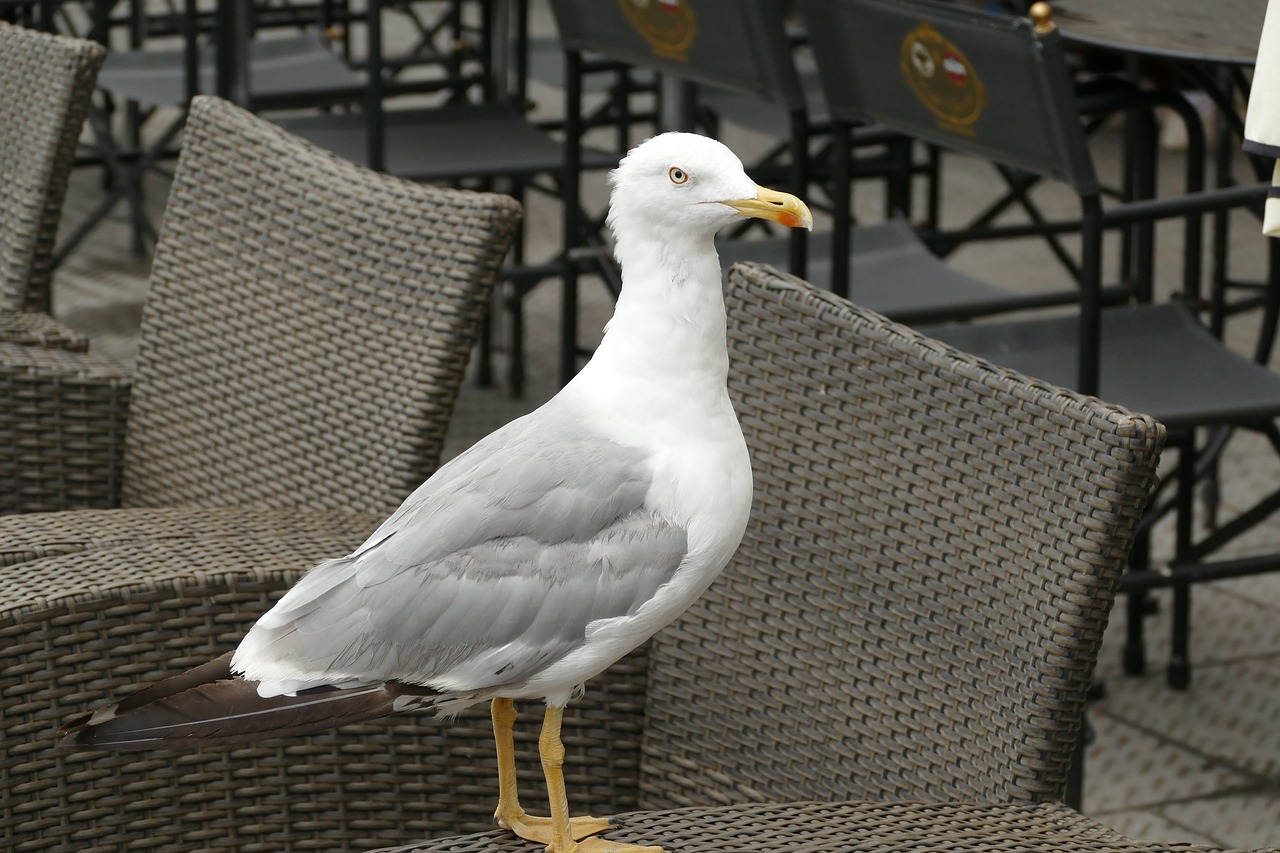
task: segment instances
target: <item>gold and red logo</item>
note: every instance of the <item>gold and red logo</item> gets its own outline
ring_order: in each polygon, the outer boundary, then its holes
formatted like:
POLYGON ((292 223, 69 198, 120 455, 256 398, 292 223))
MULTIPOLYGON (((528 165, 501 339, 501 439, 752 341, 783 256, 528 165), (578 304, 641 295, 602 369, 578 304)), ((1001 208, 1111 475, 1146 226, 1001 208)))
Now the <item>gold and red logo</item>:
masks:
POLYGON ((976 71, 966 56, 927 22, 922 22, 919 27, 907 34, 902 43, 900 62, 901 72, 912 91, 937 120, 940 127, 947 131, 973 135, 972 126, 980 116, 986 104, 985 87, 976 71))
POLYGON ((684 0, 618 0, 624 14, 635 29, 646 39, 654 53, 658 56, 682 62, 686 60, 687 50, 693 42, 697 30, 696 17, 693 11, 684 0))

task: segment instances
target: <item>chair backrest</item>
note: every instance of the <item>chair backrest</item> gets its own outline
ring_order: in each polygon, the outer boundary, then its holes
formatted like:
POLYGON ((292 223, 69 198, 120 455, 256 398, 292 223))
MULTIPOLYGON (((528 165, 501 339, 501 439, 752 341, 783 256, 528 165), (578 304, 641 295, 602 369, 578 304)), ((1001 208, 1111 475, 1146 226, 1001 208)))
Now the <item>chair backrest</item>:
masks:
POLYGON ((521 215, 517 202, 507 197, 426 186, 375 173, 331 155, 222 100, 200 96, 193 103, 153 265, 127 431, 124 492, 126 505, 252 504, 389 512, 436 466, 449 419, 483 312, 521 215))
POLYGON ((0 311, 49 312, 52 260, 57 229, 82 126, 89 108, 96 77, 107 51, 94 42, 48 34, 0 22, 0 189, 0 311))
POLYGON ((847 121, 867 121, 955 150, 1064 181, 1082 195, 1095 195, 1099 190, 1069 76, 1061 36, 1051 24, 1039 28, 1027 19, 983 12, 931 0, 802 0, 802 7, 832 117, 847 121))
POLYGON ((604 2, 597 0, 551 0, 563 47, 569 50, 588 52, 692 81, 746 93, 795 109, 805 107, 805 98, 791 55, 784 20, 784 4, 777 2, 726 3, 719 0, 671 0, 604 2))
POLYGON ((1047 801, 1061 798, 1096 656, 1125 558, 1154 478, 1164 428, 1151 419, 986 364, 765 266, 741 264, 731 270, 728 294, 732 394, 752 456, 756 486, 752 519, 743 544, 725 572, 682 618, 655 638, 651 654, 641 790, 647 806, 723 802, 854 799, 1047 801))

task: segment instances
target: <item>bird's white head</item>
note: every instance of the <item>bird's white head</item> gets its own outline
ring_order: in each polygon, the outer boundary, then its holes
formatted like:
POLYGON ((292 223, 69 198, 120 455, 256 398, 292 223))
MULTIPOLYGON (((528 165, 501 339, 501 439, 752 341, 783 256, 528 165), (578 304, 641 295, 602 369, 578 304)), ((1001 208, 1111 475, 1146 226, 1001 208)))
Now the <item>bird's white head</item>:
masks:
POLYGON ((741 161, 723 143, 697 134, 669 132, 652 138, 633 149, 610 176, 612 190, 609 223, 615 235, 646 225, 672 233, 708 238, 740 216, 774 220, 788 227, 812 228, 812 217, 806 205, 795 196, 757 186, 746 174, 741 161))

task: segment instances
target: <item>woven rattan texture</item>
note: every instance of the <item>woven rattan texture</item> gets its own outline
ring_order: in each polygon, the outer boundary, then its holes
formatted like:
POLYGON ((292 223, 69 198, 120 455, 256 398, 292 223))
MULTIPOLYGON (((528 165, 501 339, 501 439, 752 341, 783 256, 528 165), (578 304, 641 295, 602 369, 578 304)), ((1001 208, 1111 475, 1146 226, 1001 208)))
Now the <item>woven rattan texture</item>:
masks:
POLYGON ((61 348, 77 352, 87 352, 89 342, 87 337, 66 327, 48 314, 38 313, 13 313, 0 311, 0 342, 19 344, 30 346, 61 348))
POLYGON ((0 207, 0 312, 49 312, 53 252, 57 227, 78 142, 98 72, 105 57, 105 48, 92 42, 51 35, 0 23, 0 182, 4 200, 0 207))
MULTIPOLYGON (((356 547, 381 519, 357 513, 215 508, 196 514, 184 510, 143 508, 97 512, 26 514, 0 519, 3 607, 0 635, 6 649, 3 688, 0 837, 12 851, 215 851, 356 850, 490 827, 497 794, 492 738, 485 708, 474 709, 451 723, 409 716, 348 727, 324 735, 268 741, 250 748, 182 753, 81 754, 56 750, 56 727, 73 714, 233 648, 248 627, 310 564, 356 547)), ((646 661, 642 653, 619 664, 576 705, 565 725, 574 802, 599 811, 635 808, 646 661)), ((535 752, 540 709, 534 708, 518 729, 522 784, 529 804, 545 801, 535 752)))
POLYGON ((117 507, 121 497, 125 425, 129 405, 130 381, 124 370, 91 354, 60 348, 0 342, 0 514, 53 510, 74 507, 117 507))
POLYGON ((731 390, 752 455, 757 484, 752 519, 740 552, 706 595, 654 641, 642 779, 648 807, 717 802, 858 799, 1046 801, 1060 798, 1101 636, 1132 535, 1153 481, 1163 430, 1154 421, 991 367, 759 265, 735 268, 729 290, 731 390))
POLYGON ((225 102, 201 97, 193 103, 151 275, 128 428, 124 502, 131 506, 248 503, 389 512, 434 468, 478 326, 519 220, 519 204, 507 197, 413 184, 342 161, 225 102))
MULTIPOLYGON (((1225 853, 1219 848, 1134 842, 1060 805, 873 802, 803 803, 744 805, 622 815, 623 826, 606 834, 609 839, 632 843, 659 844, 670 853, 767 853, 781 850, 796 853, 1005 853, 1225 853)), ((526 853, 534 848, 509 833, 493 833, 446 839, 380 853, 526 853)))

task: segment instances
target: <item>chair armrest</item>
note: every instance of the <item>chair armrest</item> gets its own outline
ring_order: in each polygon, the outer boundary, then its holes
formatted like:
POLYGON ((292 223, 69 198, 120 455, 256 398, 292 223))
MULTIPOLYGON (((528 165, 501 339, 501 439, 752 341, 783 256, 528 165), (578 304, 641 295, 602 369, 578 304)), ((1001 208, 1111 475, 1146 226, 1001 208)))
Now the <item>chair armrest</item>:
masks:
MULTIPOLYGON (((191 752, 85 753, 59 750, 56 729, 67 719, 234 648, 249 626, 312 564, 353 551, 382 519, 357 512, 191 507, 114 509, 16 515, 0 518, 0 576, 0 630, 11 665, 0 678, 0 776, 24 797, 7 832, 19 849, 79 846, 88 838, 104 849, 127 849, 143 837, 160 849, 235 853, 248 849, 298 849, 316 841, 328 849, 354 850, 490 828, 497 795, 496 766, 488 709, 482 703, 449 722, 412 714, 343 727, 328 733, 273 739, 249 746, 191 752)), ((570 706, 564 728, 570 796, 584 809, 633 809, 639 806, 638 773, 647 657, 635 653, 589 684, 586 697, 570 706)), ((518 769, 523 799, 532 813, 547 810, 536 751, 542 707, 523 702, 516 732, 518 769)))
POLYGON ((0 514, 86 507, 107 507, 119 505, 123 470, 124 439, 131 380, 122 367, 87 353, 55 347, 26 346, 0 340, 0 514))
POLYGON ((88 352, 89 342, 87 337, 65 326, 48 314, 38 313, 20 313, 0 311, 0 342, 50 348, 58 348, 78 352, 88 352))

